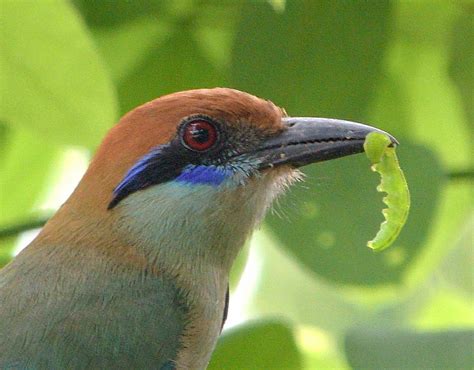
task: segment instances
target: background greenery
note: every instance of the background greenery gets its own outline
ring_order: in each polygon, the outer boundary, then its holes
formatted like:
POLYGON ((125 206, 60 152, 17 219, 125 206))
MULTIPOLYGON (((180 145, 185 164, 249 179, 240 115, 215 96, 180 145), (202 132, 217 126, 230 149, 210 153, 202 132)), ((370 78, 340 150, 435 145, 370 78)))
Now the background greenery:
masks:
MULTIPOLYGON (((251 243, 250 256, 242 280, 247 280, 247 303, 231 301, 231 309, 239 305, 247 321, 224 332, 210 369, 292 369, 471 368, 473 364, 473 261, 472 154, 474 70, 474 3, 470 1, 323 1, 151 0, 117 1, 1 0, 0 92, 0 262, 5 265, 14 253, 18 232, 39 226, 49 214, 39 206, 55 186, 71 148, 80 148, 87 158, 120 115, 142 103, 169 92, 201 87, 230 86, 273 100, 291 115, 336 117, 369 123, 393 133, 401 143, 398 153, 412 193, 412 208, 408 223, 393 248, 376 255, 364 245, 375 233, 381 220, 381 195, 374 191, 379 178, 370 171, 364 155, 308 166, 306 184, 294 187, 275 209, 251 243)), ((248 254, 242 254, 232 277, 236 287, 248 254)))

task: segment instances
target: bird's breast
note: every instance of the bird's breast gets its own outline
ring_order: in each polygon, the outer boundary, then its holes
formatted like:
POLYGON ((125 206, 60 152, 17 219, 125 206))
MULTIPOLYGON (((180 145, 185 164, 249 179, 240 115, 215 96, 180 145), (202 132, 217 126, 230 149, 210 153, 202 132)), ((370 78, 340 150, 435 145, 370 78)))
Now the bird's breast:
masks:
POLYGON ((189 309, 186 315, 186 323, 181 340, 181 349, 178 354, 176 361, 177 369, 205 369, 209 361, 221 330, 225 306, 225 299, 227 287, 227 277, 222 275, 218 272, 209 272, 189 286, 189 280, 179 282, 178 284, 187 286, 186 291, 188 291, 187 302, 189 309))

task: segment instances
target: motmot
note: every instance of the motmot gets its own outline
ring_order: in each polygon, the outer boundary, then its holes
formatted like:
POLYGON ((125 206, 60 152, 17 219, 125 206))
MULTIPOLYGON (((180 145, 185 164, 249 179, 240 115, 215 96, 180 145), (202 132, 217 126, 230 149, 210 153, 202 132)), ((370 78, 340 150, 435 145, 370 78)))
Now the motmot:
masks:
POLYGON ((229 302, 228 277, 232 264, 244 243, 259 224, 274 200, 301 177, 299 167, 362 152, 364 139, 368 133, 381 130, 366 125, 337 119, 291 117, 274 103, 234 89, 214 88, 185 91, 160 97, 129 112, 109 131, 93 158, 85 174, 72 194, 31 243, 0 271, 0 369, 206 369, 226 318, 229 302))

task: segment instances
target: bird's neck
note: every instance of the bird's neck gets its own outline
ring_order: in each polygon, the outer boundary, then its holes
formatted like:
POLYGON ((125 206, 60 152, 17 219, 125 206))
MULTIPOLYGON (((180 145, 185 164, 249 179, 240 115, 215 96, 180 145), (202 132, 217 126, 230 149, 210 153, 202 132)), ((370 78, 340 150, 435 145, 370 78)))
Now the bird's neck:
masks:
POLYGON ((253 184, 238 188, 219 188, 207 185, 172 182, 138 192, 123 202, 117 211, 125 215, 123 225, 119 225, 120 232, 132 243, 136 243, 136 248, 159 268, 171 268, 193 270, 200 274, 204 271, 220 271, 224 274, 228 274, 232 264, 241 247, 255 226, 259 223, 271 201, 272 192, 267 192, 269 184, 262 184, 260 180, 253 184))

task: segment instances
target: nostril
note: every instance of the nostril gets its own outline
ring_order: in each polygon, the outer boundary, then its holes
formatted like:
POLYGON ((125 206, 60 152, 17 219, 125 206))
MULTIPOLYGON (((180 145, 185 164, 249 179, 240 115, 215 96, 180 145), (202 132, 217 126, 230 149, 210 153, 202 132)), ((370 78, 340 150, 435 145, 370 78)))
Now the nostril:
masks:
POLYGON ((294 121, 286 120, 285 123, 288 128, 293 127, 297 122, 296 120, 294 121))

